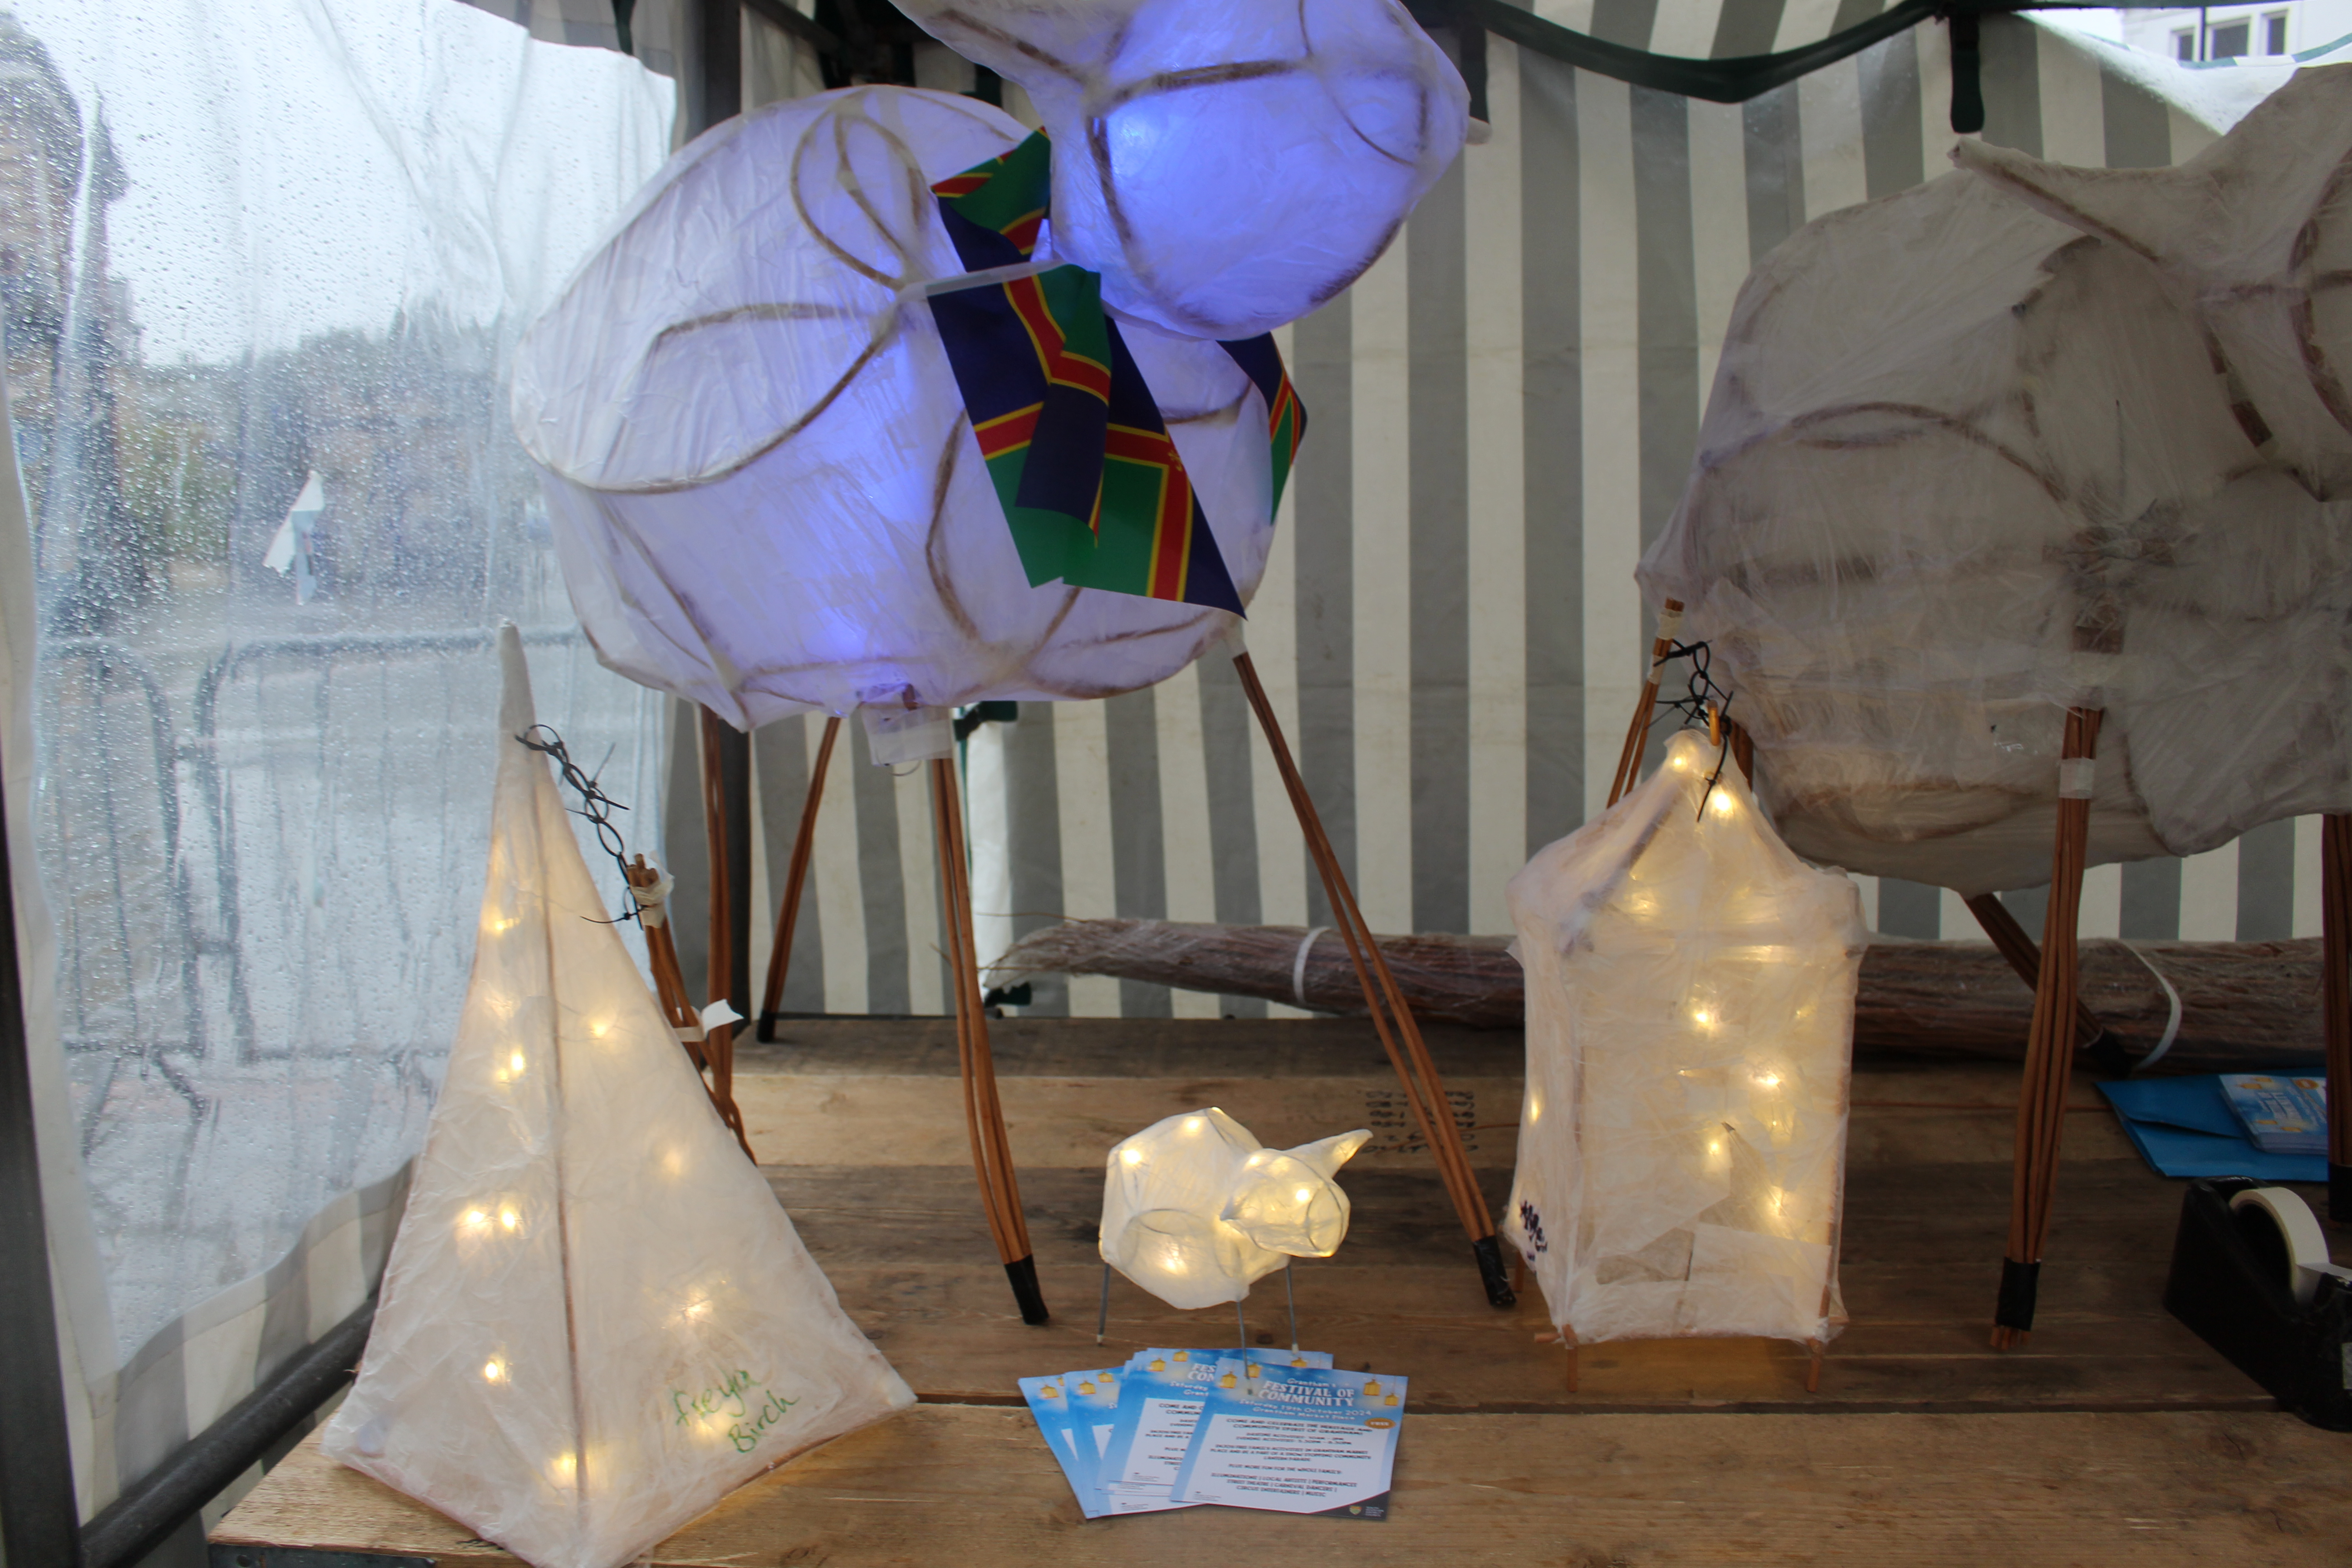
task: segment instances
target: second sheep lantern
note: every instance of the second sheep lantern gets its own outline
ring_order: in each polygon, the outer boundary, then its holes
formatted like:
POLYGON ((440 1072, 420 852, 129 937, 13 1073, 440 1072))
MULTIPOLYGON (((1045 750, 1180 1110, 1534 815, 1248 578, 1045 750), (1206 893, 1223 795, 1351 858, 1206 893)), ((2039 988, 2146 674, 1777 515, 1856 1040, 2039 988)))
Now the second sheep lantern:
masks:
POLYGON ((1836 1282, 1854 996, 1865 934, 1853 881, 1803 864, 1774 834, 1734 766, 1696 732, 1675 736, 1664 766, 1604 816, 1541 851, 1510 882, 1509 897, 1527 985, 1527 1090, 1506 1233, 1528 1260, 1566 1342, 1687 1336, 1773 1336, 1822 1346, 1845 1321, 1836 1282))

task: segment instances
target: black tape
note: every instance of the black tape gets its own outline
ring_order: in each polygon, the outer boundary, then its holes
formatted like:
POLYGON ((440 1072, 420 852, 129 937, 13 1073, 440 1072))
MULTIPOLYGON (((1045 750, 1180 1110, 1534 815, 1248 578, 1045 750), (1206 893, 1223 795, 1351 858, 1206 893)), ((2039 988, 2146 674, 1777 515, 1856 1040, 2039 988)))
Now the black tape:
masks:
POLYGON ((2040 1263, 2024 1263, 2004 1258, 1995 1321, 1998 1325, 2026 1332, 2032 1328, 2040 1263))
POLYGON ((2096 1071, 2109 1078, 2120 1079, 2129 1076, 2133 1064, 2133 1058, 2120 1038, 2110 1029, 2103 1029, 2097 1037, 2082 1046, 2083 1052, 2096 1071))
POLYGON ((1473 1247, 1487 1298, 1491 1305, 1498 1309, 1508 1309, 1516 1304, 1516 1295, 1509 1283, 1497 1237, 1490 1236, 1473 1242, 1473 1247))
POLYGON ((1033 1255, 1007 1263, 1004 1267, 1024 1324, 1034 1326, 1044 1325, 1050 1321, 1050 1314, 1043 1299, 1033 1255))
POLYGON ((2336 1164, 2331 1162, 2328 1166, 2328 1203, 2329 1217, 2338 1224, 2352 1224, 2352 1165, 2336 1164))
POLYGON ((755 1038, 761 1043, 775 1043, 775 1026, 783 1015, 778 1012, 763 1012, 759 1015, 754 1030, 755 1038))

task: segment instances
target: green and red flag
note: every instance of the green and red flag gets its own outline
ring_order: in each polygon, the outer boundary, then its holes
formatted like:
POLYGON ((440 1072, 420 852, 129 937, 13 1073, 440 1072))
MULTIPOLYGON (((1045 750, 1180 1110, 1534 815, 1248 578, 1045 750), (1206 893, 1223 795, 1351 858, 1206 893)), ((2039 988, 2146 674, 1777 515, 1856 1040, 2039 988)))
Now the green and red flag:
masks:
MULTIPOLYGON (((1036 274, 933 294, 931 307, 983 457, 1031 584, 1050 581, 1243 612, 1239 596, 1156 403, 1100 297, 1098 275, 1065 264, 1036 274)), ((933 185, 943 222, 966 269, 977 273, 1029 260, 1049 207, 1050 144, 1037 132, 1003 155, 933 185)), ((1223 345, 1260 390, 1268 408, 1275 505, 1278 503, 1306 420, 1270 335, 1223 345)))

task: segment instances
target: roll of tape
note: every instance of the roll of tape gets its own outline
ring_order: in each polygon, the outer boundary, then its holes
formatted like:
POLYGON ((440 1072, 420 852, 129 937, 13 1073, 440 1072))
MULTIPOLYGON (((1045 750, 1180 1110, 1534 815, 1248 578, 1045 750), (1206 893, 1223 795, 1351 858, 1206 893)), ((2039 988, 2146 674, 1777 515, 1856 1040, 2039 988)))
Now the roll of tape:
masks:
POLYGON ((2299 1306, 2309 1304, 2323 1275, 2333 1273, 2343 1279, 2348 1272, 2333 1265, 2325 1236, 2316 1218, 2303 1199, 2290 1189, 2280 1187, 2258 1187, 2239 1193, 2230 1202, 2232 1212, 2251 1205, 2265 1212, 2276 1226, 2284 1241, 2289 1258, 2289 1285, 2299 1306))

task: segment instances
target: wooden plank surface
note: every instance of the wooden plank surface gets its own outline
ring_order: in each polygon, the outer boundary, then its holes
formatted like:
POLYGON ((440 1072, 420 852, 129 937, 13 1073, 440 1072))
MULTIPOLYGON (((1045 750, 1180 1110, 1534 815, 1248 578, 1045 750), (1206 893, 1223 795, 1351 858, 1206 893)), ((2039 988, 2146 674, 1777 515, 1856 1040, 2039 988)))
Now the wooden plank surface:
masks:
MULTIPOLYGON (((2343 1479, 2347 1441, 2281 1415, 2217 1412, 2042 1415, 1412 1415, 1399 1450, 1391 1518, 1378 1524, 1211 1508, 1087 1521, 1024 1411, 927 1405, 814 1451, 747 1486, 665 1542, 649 1560, 664 1568, 853 1568, 954 1563, 972 1568, 1194 1568, 1231 1563, 1345 1563, 1351 1568, 1445 1565, 1805 1563, 2341 1564, 2352 1521, 2343 1479)), ((446 1563, 510 1563, 513 1560, 412 1500, 322 1458, 313 1438, 272 1472, 214 1533, 215 1542, 423 1555, 446 1563)))
MULTIPOLYGON (((677 1536, 658 1563, 1200 1563, 1286 1554, 1302 1562, 1462 1563, 2346 1562, 2347 1438, 2304 1426, 2160 1310, 2180 1191, 2137 1161, 2087 1079, 2071 1086, 2066 1153, 2036 1333, 2024 1350, 1995 1353, 1986 1338, 2007 1218, 2016 1068, 1878 1061, 1856 1071, 1841 1272, 1850 1323, 1811 1395, 1799 1347, 1752 1340, 1642 1342, 1584 1347, 1575 1394, 1535 1292, 1508 1312, 1486 1306, 1464 1238, 1368 1027, 1343 1019, 1276 1024, 1011 1020, 997 1030, 1003 1092, 1051 1325, 1021 1324, 982 1224, 963 1139, 951 1028, 942 1021, 788 1024, 786 1045, 745 1049, 736 1083, 772 1184, 849 1310, 929 1404, 793 1462, 677 1536), (1102 1155, 1112 1141, 1162 1114, 1218 1103, 1276 1144, 1378 1121, 1376 1147, 1342 1174, 1355 1218, 1340 1253, 1296 1269, 1302 1341, 1349 1365, 1409 1373, 1414 1392, 1391 1521, 1366 1525, 1215 1510, 1084 1521, 1013 1390, 1018 1376, 1112 1363, 1147 1343, 1231 1343, 1230 1312, 1178 1313, 1116 1280, 1108 1342, 1094 1344, 1102 1155)), ((419 1506, 323 1460, 306 1444, 226 1520, 215 1540, 504 1563, 503 1555, 419 1506)), ((1433 1030, 1489 1204, 1499 1210, 1515 1155, 1519 1042, 1468 1030, 1433 1030)), ((1263 1281, 1246 1307, 1254 1342, 1287 1341, 1280 1277, 1263 1281)))

